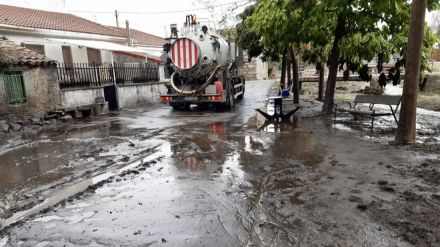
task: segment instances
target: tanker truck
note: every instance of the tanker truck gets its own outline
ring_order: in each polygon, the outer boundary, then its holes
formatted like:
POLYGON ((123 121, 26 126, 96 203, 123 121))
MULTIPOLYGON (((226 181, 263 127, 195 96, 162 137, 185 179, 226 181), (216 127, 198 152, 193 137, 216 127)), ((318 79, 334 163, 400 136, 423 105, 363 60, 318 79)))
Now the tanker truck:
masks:
POLYGON ((245 77, 237 75, 237 67, 235 61, 235 46, 225 41, 225 39, 218 35, 215 30, 209 22, 205 23, 201 22, 193 15, 187 15, 183 28, 179 32, 176 24, 171 24, 171 34, 164 46, 164 50, 167 59, 165 67, 171 75, 170 82, 166 84, 167 89, 167 93, 160 96, 160 101, 169 103, 175 110, 188 110, 192 104, 196 104, 200 107, 206 107, 213 104, 217 109, 234 108, 234 102, 243 98, 245 90, 245 77))

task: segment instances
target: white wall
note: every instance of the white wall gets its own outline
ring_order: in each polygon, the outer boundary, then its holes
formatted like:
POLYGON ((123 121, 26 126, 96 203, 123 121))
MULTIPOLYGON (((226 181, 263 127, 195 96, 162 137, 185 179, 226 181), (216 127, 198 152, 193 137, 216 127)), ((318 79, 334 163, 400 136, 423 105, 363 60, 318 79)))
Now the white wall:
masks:
POLYGON ((150 83, 146 84, 138 84, 124 85, 118 86, 118 99, 120 108, 126 108, 135 106, 144 105, 150 103, 155 103, 160 102, 160 95, 166 93, 166 88, 163 83, 150 83))
POLYGON ((261 58, 257 58, 256 65, 256 74, 257 80, 264 80, 268 79, 268 63, 263 61, 261 58))
POLYGON ((101 50, 101 59, 103 63, 111 63, 113 62, 112 55, 113 57, 112 51, 106 50, 101 50))
MULTIPOLYGON (((70 44, 67 44, 50 40, 46 37, 42 36, 31 36, 23 34, 19 34, 11 32, 7 32, 3 33, 0 29, 0 32, 10 40, 15 42, 19 44, 23 43, 27 44, 44 45, 45 53, 46 56, 59 62, 63 62, 62 46, 70 46, 72 53, 72 59, 74 63, 88 63, 87 51, 87 47, 70 44)), ((112 51, 106 50, 101 50, 102 62, 107 63, 112 63, 112 51)))
POLYGON ((62 93, 62 103, 63 107, 68 107, 84 105, 88 105, 95 104, 97 100, 94 100, 98 97, 104 97, 104 89, 102 88, 93 88, 91 89, 83 89, 67 90, 63 90, 62 93))
POLYGON ((75 45, 71 45, 72 57, 73 62, 76 63, 86 63, 88 62, 87 49, 86 47, 80 46, 82 47, 75 45))

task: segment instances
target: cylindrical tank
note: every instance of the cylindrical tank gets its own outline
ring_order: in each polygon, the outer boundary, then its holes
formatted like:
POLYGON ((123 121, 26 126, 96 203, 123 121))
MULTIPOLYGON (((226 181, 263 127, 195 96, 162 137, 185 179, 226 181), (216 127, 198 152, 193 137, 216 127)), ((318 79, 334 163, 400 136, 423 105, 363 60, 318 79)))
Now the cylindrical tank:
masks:
POLYGON ((209 30, 206 25, 197 24, 190 26, 184 28, 180 37, 172 41, 169 54, 172 64, 174 70, 181 75, 201 76, 205 76, 215 67, 226 67, 231 62, 230 49, 228 43, 221 37, 216 34, 213 30, 209 30))
POLYGON ((184 26, 179 33, 177 29, 177 25, 171 24, 171 37, 168 39, 169 43, 164 46, 166 52, 168 53, 170 70, 173 71, 170 82, 172 88, 176 93, 190 95, 197 94, 220 77, 224 80, 222 83, 226 83, 226 74, 229 69, 235 55, 234 49, 231 48, 224 38, 216 34, 215 29, 209 27, 209 23, 205 23, 201 24, 193 15, 187 15, 184 26), (224 76, 217 76, 218 74, 224 76))

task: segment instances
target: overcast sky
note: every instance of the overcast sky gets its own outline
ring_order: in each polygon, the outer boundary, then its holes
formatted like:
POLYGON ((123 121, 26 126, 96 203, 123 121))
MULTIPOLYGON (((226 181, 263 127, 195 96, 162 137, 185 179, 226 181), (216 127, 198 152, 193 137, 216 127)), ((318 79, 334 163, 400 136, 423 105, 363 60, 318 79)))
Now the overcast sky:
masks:
MULTIPOLYGON (((186 14, 195 14, 199 17, 214 18, 219 18, 219 13, 237 5, 242 5, 250 0, 207 0, 212 5, 217 6, 213 17, 211 12, 205 9, 201 10, 206 7, 200 0, 137 0, 105 0, 101 1, 83 0, 0 0, 0 3, 10 5, 54 11, 59 11, 68 12, 91 20, 102 24, 116 26, 114 10, 120 11, 119 21, 120 25, 125 27, 125 20, 129 20, 131 27, 150 33, 164 37, 166 28, 167 32, 170 24, 175 23, 180 24, 184 22, 186 14), (138 14, 123 12, 139 12, 138 14)), ((244 8, 238 8, 236 12, 241 10, 244 8)))
MULTIPOLYGON (((235 12, 231 14, 234 16, 244 9, 242 7, 236 8, 236 6, 241 6, 250 0, 159 0, 105 0, 101 1, 83 0, 0 0, 0 3, 10 5, 54 11, 59 11, 68 12, 91 20, 102 24, 116 26, 114 10, 118 10, 120 13, 119 20, 120 26, 125 27, 125 20, 129 20, 131 27, 137 29, 163 37, 167 34, 170 24, 175 23, 179 24, 183 23, 187 14, 195 14, 199 17, 219 19, 222 12, 229 11, 233 7, 235 12), (205 9, 204 4, 201 4, 202 1, 211 3, 211 5, 216 6, 213 13, 205 9), (131 13, 123 13, 126 12, 137 12, 137 14, 131 13)), ((429 13, 426 20, 430 21, 429 13)))

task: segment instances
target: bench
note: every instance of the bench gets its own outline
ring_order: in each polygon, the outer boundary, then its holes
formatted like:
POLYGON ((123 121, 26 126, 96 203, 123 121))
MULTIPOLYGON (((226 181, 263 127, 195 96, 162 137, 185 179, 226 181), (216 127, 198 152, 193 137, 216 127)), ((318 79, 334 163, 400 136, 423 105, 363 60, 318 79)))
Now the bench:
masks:
POLYGON ((371 116, 372 120, 371 121, 371 131, 373 130, 374 122, 375 117, 386 116, 393 116, 395 121, 398 126, 399 124, 396 115, 398 109, 401 101, 401 95, 357 95, 354 100, 354 104, 348 102, 349 108, 340 107, 337 105, 334 106, 334 116, 336 121, 336 116, 337 112, 347 112, 353 115, 362 115, 371 116), (381 111, 377 111, 374 107, 376 105, 388 105, 391 111, 387 112, 381 111), (356 109, 357 104, 369 104, 369 110, 356 109))

